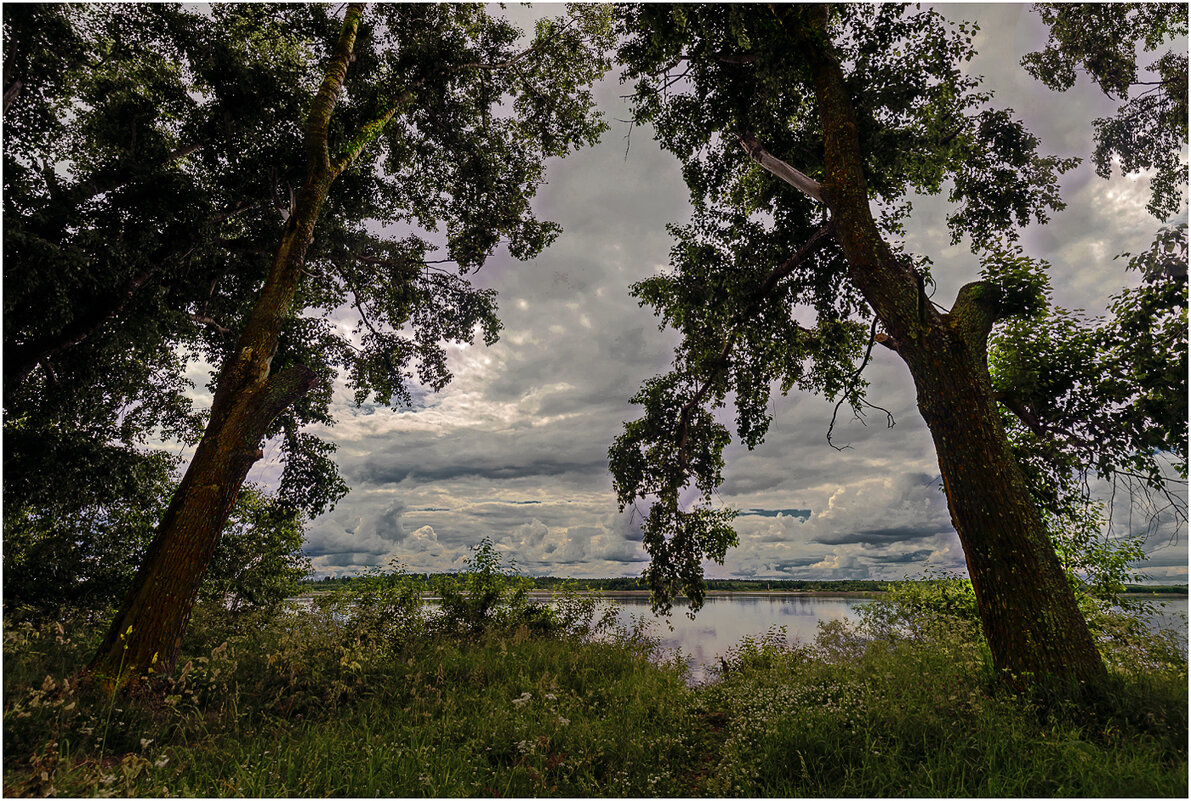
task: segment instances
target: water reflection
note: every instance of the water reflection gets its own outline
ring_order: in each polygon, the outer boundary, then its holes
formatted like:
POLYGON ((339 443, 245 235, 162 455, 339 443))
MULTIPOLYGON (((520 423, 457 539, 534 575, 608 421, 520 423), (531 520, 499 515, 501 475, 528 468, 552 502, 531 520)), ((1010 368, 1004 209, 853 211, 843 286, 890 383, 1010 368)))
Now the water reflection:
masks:
POLYGON ((816 636, 819 621, 857 618, 856 610, 870 600, 855 598, 755 595, 709 596, 693 621, 688 616, 685 600, 676 601, 670 617, 657 618, 651 614, 648 599, 641 597, 616 597, 620 624, 629 626, 639 619, 646 621, 651 635, 659 638, 664 649, 681 651, 691 666, 691 681, 701 683, 710 678, 712 668, 719 663, 719 657, 735 645, 746 635, 755 636, 763 634, 772 627, 786 627, 786 642, 808 642, 816 636))
MULTIPOLYGON (((691 666, 691 682, 698 684, 711 679, 720 656, 737 644, 745 636, 760 636, 772 627, 785 626, 787 643, 811 641, 817 635, 819 621, 847 619, 857 620, 859 608, 872 601, 864 598, 737 594, 729 596, 709 596, 694 621, 687 617, 685 600, 676 601, 671 616, 658 618, 651 614, 648 599, 640 596, 612 598, 619 607, 619 622, 630 627, 638 618, 647 621, 651 635, 659 638, 664 649, 681 651, 691 666)), ((1186 598, 1163 598, 1148 602, 1158 604, 1161 612, 1152 620, 1155 625, 1181 632, 1181 638, 1186 644, 1188 603, 1186 598)))

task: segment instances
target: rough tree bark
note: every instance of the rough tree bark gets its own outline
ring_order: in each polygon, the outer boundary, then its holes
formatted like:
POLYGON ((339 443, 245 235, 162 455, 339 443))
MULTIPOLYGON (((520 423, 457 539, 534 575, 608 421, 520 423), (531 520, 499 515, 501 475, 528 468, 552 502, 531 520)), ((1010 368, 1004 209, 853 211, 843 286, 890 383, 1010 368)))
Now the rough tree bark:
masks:
POLYGON ((314 99, 305 130, 307 173, 283 232, 261 293, 217 382, 209 424, 125 599, 89 668, 106 688, 114 689, 154 671, 167 674, 173 667, 200 585, 221 532, 249 469, 261 456, 260 444, 268 427, 281 412, 308 392, 319 381, 312 371, 300 364, 274 374, 270 366, 277 349, 282 325, 288 316, 318 216, 332 183, 374 133, 370 130, 341 157, 332 163, 328 143, 328 124, 344 85, 363 5, 354 3, 347 8, 344 24, 324 79, 314 99))
POLYGON ((983 627, 997 669, 1017 681, 1100 682, 1106 671, 999 421, 987 369, 987 336, 996 317, 981 283, 962 288, 950 313, 938 313, 924 295, 922 280, 911 266, 898 259, 883 239, 870 211, 855 115, 838 60, 826 35, 827 7, 779 8, 779 18, 812 71, 824 138, 826 173, 819 189, 833 216, 837 236, 850 266, 850 276, 877 315, 888 336, 886 340, 908 366, 917 388, 918 406, 934 440, 952 520, 963 545, 983 627))

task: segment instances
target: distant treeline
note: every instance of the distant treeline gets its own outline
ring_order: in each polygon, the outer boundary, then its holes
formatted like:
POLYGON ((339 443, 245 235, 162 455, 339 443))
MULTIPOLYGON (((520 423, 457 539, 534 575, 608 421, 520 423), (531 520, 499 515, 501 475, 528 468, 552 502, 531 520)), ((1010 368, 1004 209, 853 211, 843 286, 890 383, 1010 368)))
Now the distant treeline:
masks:
MULTIPOLYGON (((808 592, 885 592, 898 582, 880 580, 794 580, 772 579, 709 579, 706 583, 709 591, 755 592, 761 591, 808 592)), ((587 578, 566 578, 548 576, 544 577, 525 577, 533 590, 558 590, 564 585, 580 590, 593 591, 622 591, 641 590, 646 589, 638 577, 587 578)), ((1146 585, 1133 584, 1125 586, 1124 592, 1130 594, 1188 594, 1188 585, 1146 585)), ((303 589, 331 590, 346 587, 362 577, 326 577, 321 579, 308 579, 302 582, 303 589)), ((454 575, 449 573, 412 573, 409 578, 424 585, 430 592, 436 578, 454 575)))
MULTIPOLYGON (((706 583, 709 591, 763 591, 872 592, 887 590, 893 582, 872 580, 819 580, 709 579, 706 583)), ((565 585, 579 590, 596 591, 626 591, 646 589, 638 577, 588 578, 567 578, 548 576, 544 577, 525 577, 533 590, 557 590, 565 585)), ((321 579, 310 579, 301 583, 305 589, 335 589, 347 586, 361 577, 326 577, 321 579)), ((436 578, 454 575, 443 573, 409 573, 409 579, 424 583, 430 590, 436 578)))
POLYGON ((1139 593, 1144 594, 1167 594, 1184 595, 1188 594, 1188 585, 1184 584, 1180 585, 1160 585, 1130 584, 1125 586, 1124 592, 1127 594, 1139 593))

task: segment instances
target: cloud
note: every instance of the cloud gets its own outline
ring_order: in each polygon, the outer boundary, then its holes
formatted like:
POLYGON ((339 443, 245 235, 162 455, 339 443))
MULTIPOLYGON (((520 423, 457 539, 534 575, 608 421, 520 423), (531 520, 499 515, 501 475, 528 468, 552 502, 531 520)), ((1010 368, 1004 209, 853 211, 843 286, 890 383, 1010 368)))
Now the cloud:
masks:
POLYGON ((805 520, 811 516, 812 512, 808 509, 754 509, 740 510, 739 516, 748 516, 777 517, 782 516, 798 518, 805 520))
MULTIPOLYGON (((619 513, 606 468, 608 446, 639 410, 627 402, 644 380, 668 369, 676 337, 630 295, 629 287, 668 263, 672 242, 665 225, 689 219, 688 194, 675 158, 659 150, 647 125, 631 128, 615 74, 596 88, 612 128, 599 145, 549 163, 546 183, 532 203, 539 217, 560 222, 564 233, 539 258, 520 264, 500 250, 474 278, 479 286, 498 290, 503 332, 498 344, 446 347, 454 381, 439 394, 414 386, 414 407, 395 411, 374 403, 357 411, 342 380, 334 386, 336 426, 312 428, 340 445, 335 458, 353 490, 338 507, 309 525, 307 548, 321 573, 349 571, 395 557, 428 570, 453 569, 485 535, 531 574, 636 575, 642 567, 640 520, 633 508, 619 513)), ((919 415, 913 382, 897 355, 878 348, 864 374, 870 400, 891 410, 897 425, 888 429, 884 415, 871 410, 862 422, 843 407, 835 420, 832 448, 825 439, 835 404, 807 393, 775 394, 770 405, 774 423, 758 449, 729 446, 718 500, 743 512, 734 523, 741 543, 709 575, 785 576, 799 578, 900 577, 924 564, 962 568, 963 556, 939 484, 934 444, 919 415)), ((1021 235, 1028 254, 1050 260, 1056 302, 1095 313, 1107 307, 1109 295, 1136 278, 1111 259, 1117 252, 1146 248, 1158 224, 1143 214, 1146 180, 1099 179, 1087 162, 1061 179, 1068 208, 1021 235)), ((1063 94, 1052 93, 1019 68, 1020 55, 1045 41, 1034 14, 1023 6, 941 6, 947 17, 980 19, 979 55, 968 69, 988 76, 999 104, 1016 108, 1050 154, 1088 156, 1092 151, 1090 121, 1115 107, 1086 82, 1063 94)), ((946 308, 960 286, 979 274, 978 260, 963 243, 952 245, 945 223, 947 199, 917 199, 904 242, 909 250, 933 258, 934 300, 946 308)), ((1186 540, 1167 546, 1167 527, 1150 536, 1154 575, 1186 575, 1186 540)), ((1118 509, 1115 530, 1127 530, 1130 522, 1118 509)))

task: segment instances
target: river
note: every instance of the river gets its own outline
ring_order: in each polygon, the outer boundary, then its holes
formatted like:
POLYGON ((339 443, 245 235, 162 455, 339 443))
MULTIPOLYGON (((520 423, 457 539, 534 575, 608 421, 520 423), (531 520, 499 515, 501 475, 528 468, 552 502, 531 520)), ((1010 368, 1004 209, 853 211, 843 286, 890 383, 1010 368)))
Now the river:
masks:
MULTIPOLYGON (((772 627, 785 626, 787 642, 814 640, 820 620, 857 619, 857 608, 871 601, 861 598, 740 593, 707 597, 705 604, 693 620, 687 617, 685 602, 677 601, 669 618, 656 618, 651 614, 647 597, 638 596, 609 598, 619 605, 618 615, 621 623, 628 626, 636 619, 643 618, 649 622, 649 632, 659 639, 664 649, 679 649, 691 665, 691 683, 702 683, 712 676, 712 667, 719 663, 719 657, 745 637, 762 635, 772 627)), ((1163 627, 1180 628, 1186 644, 1188 600, 1185 596, 1146 602, 1163 604, 1160 621, 1163 627)))
MULTIPOLYGON (((631 594, 605 593, 602 598, 616 604, 619 623, 629 628, 640 618, 647 622, 649 634, 657 638, 664 649, 680 651, 691 667, 690 682, 698 684, 711 678, 719 657, 745 637, 763 635, 772 627, 785 627, 787 642, 809 642, 815 637, 820 621, 846 619, 857 620, 857 608, 871 601, 862 597, 816 596, 775 593, 737 593, 707 596, 705 604, 693 620, 687 617, 685 600, 676 601, 670 617, 656 617, 651 614, 648 598, 644 593, 631 594)), ((1181 630, 1185 649, 1187 640, 1188 597, 1147 597, 1146 602, 1161 605, 1161 613, 1157 620, 1161 627, 1181 630)), ((300 605, 309 606, 310 597, 295 599, 300 605)), ((533 593, 543 601, 550 595, 533 593)))

